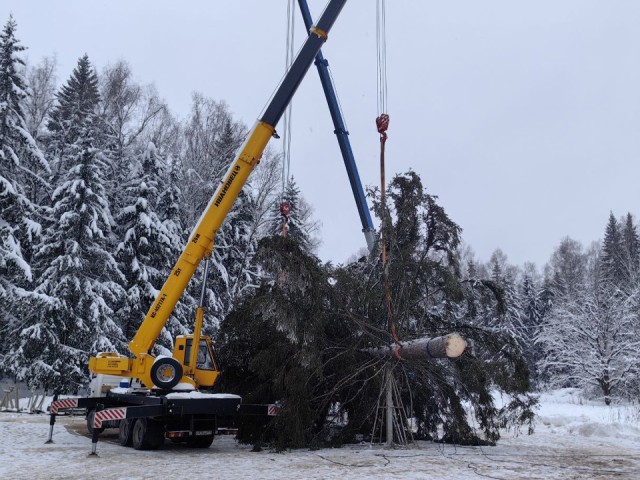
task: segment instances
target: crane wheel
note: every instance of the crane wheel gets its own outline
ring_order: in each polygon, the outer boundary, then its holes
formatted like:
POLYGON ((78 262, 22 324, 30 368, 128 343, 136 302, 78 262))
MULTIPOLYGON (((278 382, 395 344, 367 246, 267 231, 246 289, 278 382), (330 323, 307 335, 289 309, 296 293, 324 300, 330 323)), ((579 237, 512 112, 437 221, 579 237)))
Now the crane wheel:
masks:
POLYGON ((169 357, 161 358, 155 361, 151 369, 150 374, 152 382, 159 388, 169 390, 176 386, 180 381, 183 375, 183 369, 181 364, 176 359, 169 357))
POLYGON ((137 450, 154 450, 159 448, 164 442, 164 427, 158 422, 145 418, 138 418, 133 423, 133 427, 131 433, 132 446, 137 450))
POLYGON ((118 437, 118 442, 123 446, 132 446, 132 425, 134 420, 130 419, 124 419, 120 421, 118 437))

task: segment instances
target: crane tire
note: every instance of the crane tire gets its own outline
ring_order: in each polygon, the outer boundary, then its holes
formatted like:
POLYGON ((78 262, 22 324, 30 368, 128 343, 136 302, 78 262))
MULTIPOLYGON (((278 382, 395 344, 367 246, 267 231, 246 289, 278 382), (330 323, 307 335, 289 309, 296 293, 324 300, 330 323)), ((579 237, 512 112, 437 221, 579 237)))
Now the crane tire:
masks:
POLYGON ((164 442, 164 427, 159 423, 150 419, 144 418, 139 418, 134 421, 131 436, 132 446, 137 450, 154 450, 159 448, 164 442))
POLYGON ((159 388, 166 390, 170 390, 179 383, 183 375, 183 369, 181 364, 176 359, 169 357, 164 357, 155 361, 151 369, 150 374, 152 382, 159 388))
POLYGON ((132 446, 132 426, 134 420, 130 419, 124 419, 120 421, 118 436, 118 442, 123 446, 132 446))

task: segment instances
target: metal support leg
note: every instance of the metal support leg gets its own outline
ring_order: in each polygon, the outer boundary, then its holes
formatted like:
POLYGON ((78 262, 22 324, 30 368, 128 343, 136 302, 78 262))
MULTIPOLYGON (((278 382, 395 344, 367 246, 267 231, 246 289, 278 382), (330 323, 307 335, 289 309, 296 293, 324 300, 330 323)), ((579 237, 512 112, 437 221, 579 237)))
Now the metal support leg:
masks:
POLYGON ((98 404, 96 407, 94 415, 94 422, 92 434, 92 442, 91 451, 88 457, 98 457, 97 451, 97 446, 99 434, 99 429, 95 427, 95 415, 100 411, 104 409, 104 405, 98 404))
POLYGON ((91 451, 89 455, 89 456, 93 456, 97 457, 98 455, 96 449, 97 451, 97 446, 98 438, 99 434, 97 429, 94 428, 92 435, 92 442, 91 451))
MULTIPOLYGON (((45 444, 48 444, 53 443, 52 437, 53 433, 53 429, 55 424, 56 413, 53 413, 53 410, 50 415, 50 426, 48 438, 45 444)), ((53 398, 53 402, 57 401, 58 397, 58 394, 55 394, 53 398)))

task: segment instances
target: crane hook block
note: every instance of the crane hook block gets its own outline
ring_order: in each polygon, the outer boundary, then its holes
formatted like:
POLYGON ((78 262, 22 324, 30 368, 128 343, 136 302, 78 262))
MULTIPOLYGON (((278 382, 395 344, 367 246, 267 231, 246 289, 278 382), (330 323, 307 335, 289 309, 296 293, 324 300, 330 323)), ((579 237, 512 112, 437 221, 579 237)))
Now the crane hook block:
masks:
POLYGON ((390 118, 388 114, 383 113, 378 117, 376 119, 376 124, 378 132, 383 135, 385 134, 389 126, 389 122, 390 118))
POLYGON ((291 205, 290 202, 286 201, 285 201, 281 203, 280 208, 280 214, 284 217, 288 217, 289 214, 291 209, 291 205))

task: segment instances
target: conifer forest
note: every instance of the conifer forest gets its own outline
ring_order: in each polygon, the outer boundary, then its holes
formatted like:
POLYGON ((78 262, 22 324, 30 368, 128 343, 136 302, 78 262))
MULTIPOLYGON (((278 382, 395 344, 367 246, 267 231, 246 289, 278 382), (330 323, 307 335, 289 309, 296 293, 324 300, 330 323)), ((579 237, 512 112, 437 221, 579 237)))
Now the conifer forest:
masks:
MULTIPOLYGON (((366 189, 377 225, 387 224, 382 240, 378 229, 376 244, 385 243, 385 263, 379 247, 355 253, 345 264, 323 263, 316 255, 321 238, 312 207, 292 177, 282 189, 282 153, 268 149, 216 235, 207 285, 204 333, 213 336, 222 373, 215 390, 239 394, 250 403, 280 403, 282 413, 267 425, 247 425, 244 440, 256 443, 271 442, 280 449, 350 442, 374 430, 385 370, 394 369, 398 396, 410 417, 417 421, 417 438, 447 442, 496 444, 504 427, 531 431, 536 401, 534 393, 560 387, 578 387, 608 404, 640 395, 640 242, 636 218, 629 212, 614 212, 602 220, 602 238, 586 246, 571 238, 560 238, 546 265, 511 265, 505 252, 497 248, 488 261, 478 260, 464 238, 464 225, 458 225, 437 197, 437 185, 429 185, 414 171, 388 172, 384 202, 378 185, 366 189), (431 361, 372 356, 369 350, 403 340, 444 335, 457 332, 469 342, 466 352, 458 359, 431 361), (289 203, 285 236, 280 208, 283 200, 289 203), (498 407, 495 394, 510 399, 498 407), (389 331, 389 308, 393 317, 393 336, 389 331), (476 422, 470 422, 466 409, 472 409, 476 422)), ((88 358, 103 350, 129 354, 128 345, 184 247, 193 228, 243 142, 248 127, 234 118, 226 101, 194 94, 188 118, 178 119, 153 86, 136 83, 131 67, 123 59, 103 68, 84 53, 72 71, 60 71, 52 57, 28 64, 16 20, 9 16, 0 33, 0 377, 52 393, 84 394, 89 380, 88 358)), ((192 332, 201 285, 199 269, 154 346, 153 354, 170 356, 175 336, 192 332)))

